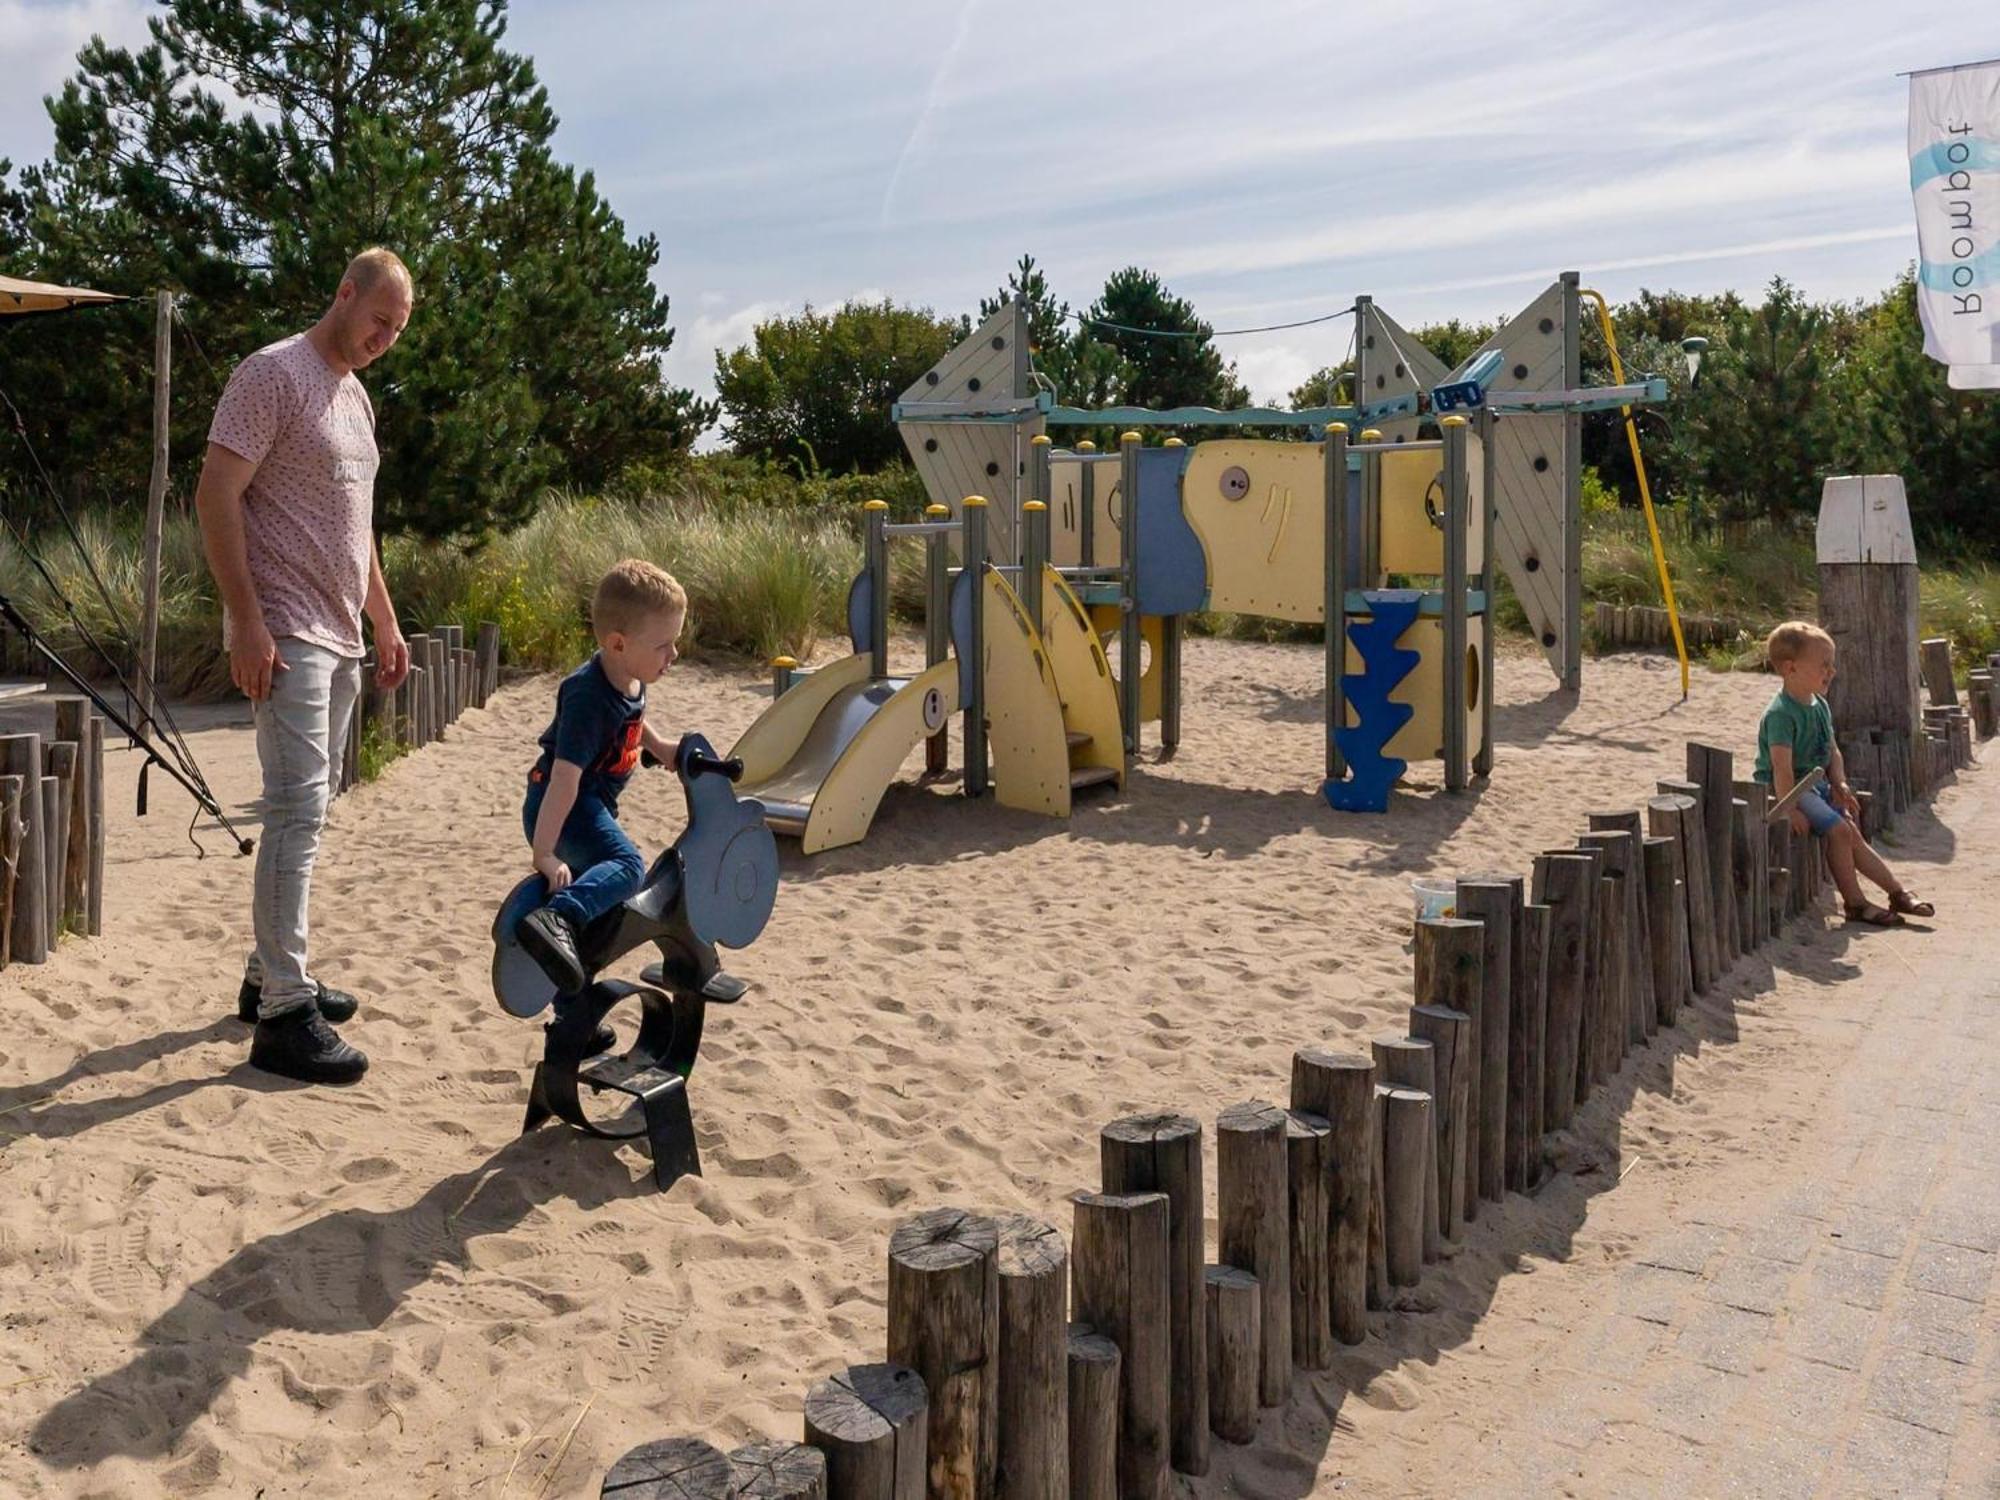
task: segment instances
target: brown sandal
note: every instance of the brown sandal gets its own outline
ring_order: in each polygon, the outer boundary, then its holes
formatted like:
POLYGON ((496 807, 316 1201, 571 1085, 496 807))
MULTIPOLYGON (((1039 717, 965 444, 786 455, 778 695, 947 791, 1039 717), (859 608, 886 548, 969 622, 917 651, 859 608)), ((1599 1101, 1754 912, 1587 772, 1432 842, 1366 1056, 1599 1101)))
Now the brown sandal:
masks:
POLYGON ((1897 914, 1922 918, 1929 918, 1935 916, 1935 908, 1932 903, 1915 898, 1906 890, 1900 890, 1890 895, 1890 909, 1897 914))
POLYGON ((1904 917, 1900 913, 1877 906, 1865 901, 1858 904, 1847 904, 1844 909, 1845 918, 1848 922, 1883 927, 1892 927, 1904 925, 1904 917))

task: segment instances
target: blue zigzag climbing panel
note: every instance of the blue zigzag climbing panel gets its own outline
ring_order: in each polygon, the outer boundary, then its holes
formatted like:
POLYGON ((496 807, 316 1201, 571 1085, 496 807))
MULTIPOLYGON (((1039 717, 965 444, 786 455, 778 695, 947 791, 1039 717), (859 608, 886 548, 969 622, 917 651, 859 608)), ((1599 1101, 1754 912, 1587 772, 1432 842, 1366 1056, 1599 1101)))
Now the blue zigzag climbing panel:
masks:
POLYGON ((1349 622, 1348 635, 1362 661, 1362 672, 1344 677, 1345 695, 1357 722, 1335 730, 1335 741, 1349 771, 1346 780, 1325 780, 1321 791, 1332 808, 1350 812, 1386 812, 1391 788, 1408 767, 1404 760, 1384 755, 1384 748, 1415 714, 1412 705, 1392 702, 1389 696, 1419 662, 1421 653, 1395 645, 1419 615, 1424 593, 1418 590, 1378 590, 1364 594, 1372 614, 1349 622))

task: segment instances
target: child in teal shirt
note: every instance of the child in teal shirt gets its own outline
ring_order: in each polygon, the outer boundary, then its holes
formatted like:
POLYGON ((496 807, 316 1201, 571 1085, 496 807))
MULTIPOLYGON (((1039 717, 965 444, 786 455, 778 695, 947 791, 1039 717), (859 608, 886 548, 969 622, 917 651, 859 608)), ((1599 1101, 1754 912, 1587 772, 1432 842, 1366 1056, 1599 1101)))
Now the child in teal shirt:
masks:
POLYGON ((1856 821, 1860 803, 1847 783, 1844 763, 1835 738, 1831 711, 1822 695, 1834 677, 1835 643, 1823 629, 1809 622, 1793 621, 1778 626, 1767 640, 1767 659, 1784 684, 1764 712, 1759 728, 1755 779, 1772 787, 1775 796, 1784 797, 1799 779, 1817 769, 1826 772, 1825 796, 1817 789, 1801 795, 1790 816, 1794 831, 1825 841, 1828 866, 1839 889, 1846 919, 1881 926, 1902 925, 1908 916, 1933 917, 1934 905, 1911 896, 1863 837, 1856 821), (1864 875, 1888 895, 1887 909, 1867 900, 1857 875, 1864 875))

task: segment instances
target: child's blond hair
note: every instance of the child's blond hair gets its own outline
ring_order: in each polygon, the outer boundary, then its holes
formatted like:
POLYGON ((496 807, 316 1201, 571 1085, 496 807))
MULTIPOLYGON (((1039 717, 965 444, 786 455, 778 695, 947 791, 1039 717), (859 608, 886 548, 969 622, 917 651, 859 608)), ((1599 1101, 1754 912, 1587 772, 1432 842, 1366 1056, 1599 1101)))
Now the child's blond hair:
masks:
POLYGON ((650 617, 673 614, 686 615, 687 599, 684 589, 672 575, 645 559, 627 558, 614 565, 601 579, 592 598, 591 619, 593 630, 600 638, 612 632, 631 633, 650 617))
POLYGON ((1767 661, 1774 670, 1799 658, 1811 644, 1824 645, 1830 653, 1836 647, 1831 635, 1819 625, 1806 621, 1794 620, 1779 624, 1769 635, 1766 646, 1767 661))

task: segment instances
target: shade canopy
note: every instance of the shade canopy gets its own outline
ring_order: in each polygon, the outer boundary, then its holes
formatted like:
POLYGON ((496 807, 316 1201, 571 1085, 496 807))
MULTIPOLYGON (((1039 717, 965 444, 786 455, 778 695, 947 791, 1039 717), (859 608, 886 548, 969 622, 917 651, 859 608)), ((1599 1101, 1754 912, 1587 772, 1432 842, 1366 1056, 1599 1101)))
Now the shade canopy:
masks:
POLYGON ((124 296, 95 290, 41 283, 0 274, 0 317, 53 313, 129 300, 124 296))

